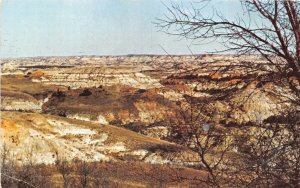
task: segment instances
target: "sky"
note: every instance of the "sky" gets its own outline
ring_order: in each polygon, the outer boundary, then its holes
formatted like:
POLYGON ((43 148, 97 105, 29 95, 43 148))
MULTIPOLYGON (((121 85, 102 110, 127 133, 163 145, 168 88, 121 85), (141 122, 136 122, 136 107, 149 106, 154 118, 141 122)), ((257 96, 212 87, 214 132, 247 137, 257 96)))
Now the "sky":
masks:
MULTIPOLYGON (((80 0, 0 0, 0 58, 21 57, 48 56, 94 55, 115 55, 138 54, 180 54, 191 54, 190 50, 194 53, 205 53, 220 49, 220 45, 216 43, 212 43, 203 45, 196 45, 191 41, 168 35, 158 30, 154 23, 157 18, 162 18, 167 11, 164 5, 168 5, 172 2, 180 3, 188 8, 190 4, 190 0, 80 0)), ((239 1, 235 0, 213 0, 212 4, 222 11, 225 16, 234 16, 242 11, 239 1)))

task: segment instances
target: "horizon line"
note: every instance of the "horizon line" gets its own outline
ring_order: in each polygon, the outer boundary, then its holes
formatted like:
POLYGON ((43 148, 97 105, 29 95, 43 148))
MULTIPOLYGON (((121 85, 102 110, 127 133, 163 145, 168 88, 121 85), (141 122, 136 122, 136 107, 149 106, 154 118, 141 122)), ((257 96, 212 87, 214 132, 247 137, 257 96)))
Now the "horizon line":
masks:
POLYGON ((109 54, 103 55, 91 55, 87 54, 79 55, 52 55, 54 56, 48 55, 29 56, 11 57, 3 57, 5 58, 0 57, 0 60, 4 60, 21 59, 40 58, 48 58, 55 57, 59 58, 74 57, 106 57, 104 56, 113 57, 121 57, 140 56, 190 56, 209 55, 222 55, 226 56, 231 55, 235 56, 252 55, 261 55, 259 54, 254 54, 256 53, 250 54, 242 54, 224 53, 219 53, 215 52, 217 53, 204 53, 186 54, 154 54, 148 53, 150 54, 144 53, 146 54, 141 53, 133 54, 119 54, 115 55, 109 54))

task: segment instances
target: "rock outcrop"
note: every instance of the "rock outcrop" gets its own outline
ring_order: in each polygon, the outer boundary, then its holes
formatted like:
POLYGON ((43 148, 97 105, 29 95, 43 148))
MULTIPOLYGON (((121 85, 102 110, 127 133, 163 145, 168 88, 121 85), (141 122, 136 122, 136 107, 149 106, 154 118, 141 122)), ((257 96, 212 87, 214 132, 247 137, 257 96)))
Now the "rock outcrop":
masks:
POLYGON ((152 163, 168 163, 183 164, 182 152, 187 152, 183 147, 163 141, 143 136, 128 130, 108 125, 101 125, 94 123, 47 115, 43 115, 35 113, 7 112, 2 112, 1 132, 3 140, 9 151, 7 158, 13 158, 21 164, 27 160, 32 160, 36 164, 53 164, 57 158, 57 154, 61 155, 67 160, 73 160, 77 158, 86 161, 116 161, 129 158, 136 161, 142 161, 152 163), (172 152, 162 151, 156 148, 162 147, 169 148, 175 148, 172 152))
POLYGON ((17 92, 10 92, 2 91, 1 96, 1 111, 23 111, 40 112, 42 111, 42 107, 43 101, 40 101, 28 94, 17 92))

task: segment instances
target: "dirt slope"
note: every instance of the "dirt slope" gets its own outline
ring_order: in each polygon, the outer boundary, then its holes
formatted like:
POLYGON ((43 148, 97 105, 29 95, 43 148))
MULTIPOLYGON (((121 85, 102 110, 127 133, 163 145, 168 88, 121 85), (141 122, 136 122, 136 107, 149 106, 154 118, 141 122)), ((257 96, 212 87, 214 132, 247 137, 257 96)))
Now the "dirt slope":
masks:
POLYGON ((118 127, 83 121, 70 119, 57 116, 39 114, 35 113, 9 112, 1 112, 2 119, 1 126, 3 136, 3 140, 9 147, 13 156, 21 162, 30 154, 34 154, 33 159, 37 164, 41 163, 50 164, 55 162, 57 152, 69 160, 77 158, 88 161, 116 161, 120 160, 139 161, 143 161, 151 163, 181 163, 181 153, 187 152, 183 147, 161 140, 144 136, 134 132, 118 127))

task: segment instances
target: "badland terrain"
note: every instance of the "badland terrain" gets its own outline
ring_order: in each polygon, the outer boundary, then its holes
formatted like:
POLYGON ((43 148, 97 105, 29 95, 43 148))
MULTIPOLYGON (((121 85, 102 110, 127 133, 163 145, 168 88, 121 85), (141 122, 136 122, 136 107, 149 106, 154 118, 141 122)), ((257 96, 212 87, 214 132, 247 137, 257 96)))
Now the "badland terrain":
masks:
POLYGON ((1 59, 1 116, 2 152, 2 169, 7 170, 1 180, 8 185, 28 187, 32 186, 39 187, 80 187, 149 187, 210 187, 205 182, 213 178, 208 170, 210 166, 221 172, 226 165, 236 169, 233 165, 244 166, 247 162, 238 159, 248 153, 262 129, 252 125, 268 123, 290 107, 289 99, 294 97, 288 88, 276 83, 276 77, 269 81, 272 68, 260 55, 239 56, 202 54, 204 55, 148 55, 102 56, 44 57, 9 59, 1 59), (12 166, 16 169, 22 169, 22 175, 8 170, 12 166), (199 153, 197 147, 203 147, 207 153, 199 153), (13 181, 8 177, 17 177, 17 182, 13 181), (25 176, 24 165, 29 175, 25 176), (205 140, 199 141, 198 135, 205 140))

